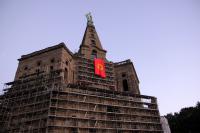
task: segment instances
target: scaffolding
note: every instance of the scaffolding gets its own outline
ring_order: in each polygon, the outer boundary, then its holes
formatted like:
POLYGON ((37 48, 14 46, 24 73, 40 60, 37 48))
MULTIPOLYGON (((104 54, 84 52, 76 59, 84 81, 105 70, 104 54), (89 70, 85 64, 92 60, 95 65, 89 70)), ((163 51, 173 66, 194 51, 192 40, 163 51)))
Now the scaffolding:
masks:
POLYGON ((100 88, 103 87, 105 89, 110 89, 115 90, 116 86, 115 86, 114 69, 114 64, 111 62, 106 61, 105 64, 106 74, 106 78, 101 78, 98 76, 94 75, 94 64, 93 60, 87 59, 81 56, 76 55, 76 67, 77 81, 82 84, 86 84, 91 86, 100 88))
POLYGON ((73 133, 77 132, 84 133, 118 133, 125 132, 130 133, 134 132, 143 133, 149 132, 156 133, 154 132, 162 133, 162 130, 160 122, 159 112, 157 107, 156 98, 154 97, 139 95, 132 95, 98 88, 84 87, 78 85, 70 84, 66 85, 68 86, 64 86, 58 90, 53 90, 52 93, 50 109, 49 130, 47 130, 51 133, 56 133, 54 132, 65 133, 71 132, 73 133))
POLYGON ((93 71, 92 62, 86 63, 89 60, 78 60, 77 68, 81 68, 85 64, 84 70, 80 69, 78 72, 78 77, 84 73, 86 74, 77 83, 65 83, 62 74, 63 70, 56 70, 49 73, 41 72, 24 76, 20 80, 8 83, 5 84, 4 94, 0 96, 0 129, 9 133, 163 133, 160 121, 160 117, 157 104, 157 101, 155 97, 133 94, 125 92, 120 92, 113 89, 114 81, 112 63, 107 63, 106 66, 111 71, 107 71, 108 75, 106 79, 99 79, 93 75, 89 80, 86 76, 93 71), (90 85, 82 84, 84 79, 87 83, 91 81, 90 85), (95 85, 100 85, 101 87, 99 87, 95 85))
POLYGON ((1 97, 0 114, 1 120, 0 127, 3 131, 1 132, 18 133, 30 133, 34 132, 41 133, 46 131, 48 116, 50 101, 50 96, 52 88, 54 88, 60 84, 62 78, 59 75, 60 71, 55 71, 48 74, 43 73, 45 72, 39 72, 29 75, 27 75, 23 77, 16 81, 8 83, 5 84, 4 93, 1 97))

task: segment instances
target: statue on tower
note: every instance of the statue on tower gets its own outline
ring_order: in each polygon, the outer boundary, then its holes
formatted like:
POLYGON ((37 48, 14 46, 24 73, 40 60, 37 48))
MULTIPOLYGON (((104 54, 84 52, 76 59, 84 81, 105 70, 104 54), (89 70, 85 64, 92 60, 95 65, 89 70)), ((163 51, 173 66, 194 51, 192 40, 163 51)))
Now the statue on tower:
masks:
POLYGON ((93 25, 93 22, 91 12, 90 12, 86 14, 87 22, 89 25, 93 25))

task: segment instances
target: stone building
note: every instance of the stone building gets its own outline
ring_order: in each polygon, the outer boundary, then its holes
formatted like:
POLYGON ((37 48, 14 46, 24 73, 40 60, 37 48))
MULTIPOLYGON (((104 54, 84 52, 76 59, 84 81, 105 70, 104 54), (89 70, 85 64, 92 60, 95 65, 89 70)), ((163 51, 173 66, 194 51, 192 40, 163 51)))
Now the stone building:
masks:
POLYGON ((100 133, 163 133, 160 121, 160 117, 156 98, 151 96, 141 95, 139 88, 139 81, 133 64, 129 59, 121 62, 113 62, 106 58, 107 51, 102 47, 100 40, 98 36, 90 14, 87 17, 87 25, 79 51, 76 53, 72 53, 63 43, 34 52, 26 55, 22 55, 19 62, 14 81, 5 84, 4 94, 0 96, 0 127, 2 132, 15 133, 100 133), (99 59, 103 62, 101 67, 97 67, 95 63, 95 59, 99 59), (100 76, 103 70, 105 73, 104 77, 100 76), (96 69, 100 70, 100 75, 96 73, 96 69))

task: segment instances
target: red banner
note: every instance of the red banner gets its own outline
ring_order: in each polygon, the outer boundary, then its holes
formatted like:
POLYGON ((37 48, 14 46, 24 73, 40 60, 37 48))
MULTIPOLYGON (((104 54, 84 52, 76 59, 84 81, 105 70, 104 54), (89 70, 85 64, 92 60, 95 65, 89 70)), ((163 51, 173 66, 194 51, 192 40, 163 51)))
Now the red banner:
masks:
POLYGON ((102 59, 95 59, 94 62, 95 70, 95 74, 101 76, 99 77, 105 78, 106 77, 105 68, 104 60, 102 59))

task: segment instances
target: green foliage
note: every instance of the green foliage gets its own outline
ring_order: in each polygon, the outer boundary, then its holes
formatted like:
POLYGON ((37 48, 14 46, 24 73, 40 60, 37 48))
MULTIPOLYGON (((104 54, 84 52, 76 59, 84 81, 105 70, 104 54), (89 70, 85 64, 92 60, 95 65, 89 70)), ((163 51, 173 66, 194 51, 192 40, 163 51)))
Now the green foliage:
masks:
POLYGON ((195 107, 189 107, 181 109, 182 110, 178 113, 174 113, 174 115, 170 113, 165 116, 168 120, 169 125, 172 133, 200 133, 200 103, 199 101, 195 107))

